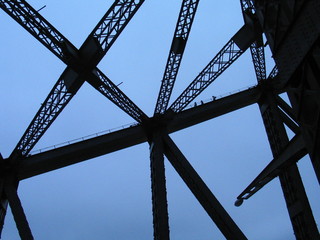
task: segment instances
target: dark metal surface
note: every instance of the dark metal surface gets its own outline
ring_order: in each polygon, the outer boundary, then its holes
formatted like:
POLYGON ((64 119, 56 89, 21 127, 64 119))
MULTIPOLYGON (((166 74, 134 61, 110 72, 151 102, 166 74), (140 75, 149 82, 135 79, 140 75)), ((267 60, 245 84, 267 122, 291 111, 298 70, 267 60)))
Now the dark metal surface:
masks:
POLYGON ((237 59, 240 57, 243 52, 247 49, 254 39, 252 35, 252 28, 245 26, 240 29, 220 51, 200 73, 196 78, 171 105, 170 109, 175 112, 178 112, 182 110, 189 104, 203 91, 237 59))
POLYGON ((4 0, 0 2, 1 8, 5 11, 44 45, 64 62, 68 65, 56 84, 51 91, 16 147, 10 158, 16 158, 22 155, 27 155, 33 147, 67 104, 76 93, 83 83, 86 80, 104 95, 135 119, 141 121, 145 114, 108 79, 101 71, 97 69, 92 74, 92 71, 105 54, 144 1, 125 0, 115 1, 107 12, 81 47, 79 51, 59 32, 49 23, 34 9, 29 4, 22 0, 18 1, 6 1, 4 0), (125 105, 129 103, 129 108, 125 105))
POLYGON ((173 39, 171 46, 170 51, 165 70, 160 89, 155 109, 155 114, 162 114, 166 111, 175 82, 184 51, 188 38, 195 15, 199 1, 200 0, 183 0, 173 39))
POLYGON ((278 0, 274 1, 262 0, 240 0, 244 21, 244 25, 181 94, 167 110, 167 108, 199 0, 183 0, 153 117, 149 118, 106 76, 96 67, 144 1, 140 0, 116 0, 82 45, 79 50, 44 18, 24 0, 0 0, 0 7, 68 66, 64 71, 44 102, 9 158, 3 160, 0 154, 0 226, 2 228, 8 202, 8 199, 22 239, 33 239, 17 193, 18 181, 148 141, 150 145, 151 181, 154 227, 154 239, 170 239, 169 230, 164 161, 164 153, 179 174, 211 218, 227 239, 247 239, 168 135, 172 133, 258 102, 274 158, 257 177, 238 197, 237 205, 249 198, 274 178, 279 178, 296 239, 320 239, 319 234, 296 163, 306 154, 310 155, 318 180, 320 179, 320 105, 319 101, 320 51, 320 2, 316 0, 278 0), (122 130, 34 155, 27 155, 30 151, 82 85, 86 81, 139 123, 122 130), (258 85, 238 93, 184 110, 188 105, 250 47, 258 85), (268 44, 277 63, 267 79, 266 68, 264 49, 268 44), (288 137, 284 125, 291 129, 295 136, 291 141, 288 137), (284 92, 289 94, 289 104, 277 95, 284 92), (267 42, 263 43, 262 33, 266 36, 267 42), (24 161, 13 161, 19 158, 24 161))
MULTIPOLYGON (((270 164, 271 166, 267 171, 278 166, 272 166, 273 164, 283 167, 279 173, 279 178, 294 232, 297 239, 320 239, 320 236, 312 212, 304 187, 298 168, 295 162, 304 156, 303 144, 300 139, 300 143, 296 141, 297 139, 293 140, 292 144, 297 144, 297 149, 289 149, 289 153, 286 152, 286 148, 289 144, 289 140, 278 110, 275 96, 271 93, 266 93, 259 103, 260 109, 273 155, 276 160, 270 164), (282 160, 283 154, 290 155, 283 159, 282 160)), ((260 186, 258 182, 257 188, 262 187, 263 183, 260 186)), ((270 174, 275 174, 274 169, 270 174)), ((266 180, 270 175, 262 179, 266 180)))
POLYGON ((168 159, 177 172, 194 195, 210 217, 220 230, 227 240, 231 240, 235 239, 239 240, 243 240, 247 239, 246 237, 232 219, 227 212, 213 194, 182 153, 169 136, 165 135, 163 138, 164 143, 165 154, 168 159))
MULTIPOLYGON (((255 41, 251 44, 250 49, 254 67, 256 75, 257 81, 259 82, 266 79, 266 68, 265 57, 263 41, 262 36, 262 31, 260 28, 258 33, 257 31, 256 33, 256 37, 255 41)), ((252 0, 240 0, 240 2, 244 19, 245 23, 250 25, 254 28, 257 23, 257 17, 255 13, 255 9, 254 4, 252 0)))
MULTIPOLYGON (((103 155, 142 143, 147 141, 147 135, 143 126, 137 125, 118 131, 83 141, 58 148, 49 151, 28 156, 17 166, 17 176, 20 180, 28 178, 51 171, 103 155)), ((261 89, 257 87, 220 99, 210 102, 206 104, 177 113, 172 116, 167 126, 167 130, 171 133, 190 127, 200 123, 250 105, 255 103, 260 99, 261 93, 261 89)))
POLYGON ((169 240, 169 228, 168 205, 167 201, 166 180, 165 174, 164 155, 162 135, 162 131, 155 131, 152 136, 152 139, 150 139, 150 157, 151 179, 152 203, 153 220, 154 238, 156 240, 169 240))
POLYGON ((13 176, 6 176, 4 187, 4 191, 9 203, 15 222, 16 223, 19 234, 22 240, 32 240, 34 239, 28 222, 17 193, 17 183, 13 176))

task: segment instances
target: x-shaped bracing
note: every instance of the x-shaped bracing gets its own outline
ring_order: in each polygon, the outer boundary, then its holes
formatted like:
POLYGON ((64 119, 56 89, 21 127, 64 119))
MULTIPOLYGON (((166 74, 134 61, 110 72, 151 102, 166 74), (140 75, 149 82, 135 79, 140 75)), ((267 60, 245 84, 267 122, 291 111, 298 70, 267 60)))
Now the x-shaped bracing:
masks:
MULTIPOLYGON (((12 181, 12 175, 3 181, 11 183, 4 187, 10 205, 16 210, 17 221, 21 223, 19 229, 24 233, 20 236, 24 239, 31 239, 32 235, 29 228, 16 192, 17 182, 30 174, 25 171, 29 163, 36 165, 36 170, 31 170, 31 175, 38 171, 46 172, 43 162, 31 161, 28 155, 30 151, 82 85, 85 80, 101 93, 141 124, 137 127, 142 130, 144 136, 135 135, 139 141, 149 141, 151 149, 151 154, 153 197, 155 239, 164 239, 169 238, 169 232, 166 213, 166 199, 163 162, 164 153, 169 160, 227 239, 246 239, 242 232, 237 227, 170 138, 165 132, 167 127, 173 126, 169 124, 172 112, 184 114, 183 110, 240 56, 251 44, 255 44, 256 38, 261 33, 254 23, 254 18, 250 18, 250 24, 246 23, 230 40, 167 110, 167 107, 196 11, 199 0, 183 0, 169 55, 156 106, 154 118, 150 118, 145 114, 105 75, 96 66, 109 49, 144 1, 140 0, 116 0, 80 48, 79 50, 24 0, 0 0, 0 7, 5 11, 67 65, 67 66, 9 158, 0 161, 5 165, 16 169, 18 174, 12 181), (164 216, 160 217, 158 212, 162 212, 164 216), (21 168, 23 173, 25 177, 21 177, 21 168), (19 164, 17 168, 14 164, 19 164)), ((178 117, 173 128, 182 129, 189 123, 178 117)), ((255 95, 256 90, 250 90, 250 97, 255 96, 247 104, 256 102, 260 91, 255 95)), ((226 112, 241 106, 238 102, 229 107, 222 107, 226 112)), ((201 114, 196 117, 191 117, 191 121, 196 122, 201 118, 201 114)), ((68 165, 73 163, 68 162, 63 164, 68 165)), ((126 143, 129 147, 132 143, 126 143)), ((258 62, 263 60, 258 58, 258 62)), ((129 132, 134 129, 128 129, 129 132)))

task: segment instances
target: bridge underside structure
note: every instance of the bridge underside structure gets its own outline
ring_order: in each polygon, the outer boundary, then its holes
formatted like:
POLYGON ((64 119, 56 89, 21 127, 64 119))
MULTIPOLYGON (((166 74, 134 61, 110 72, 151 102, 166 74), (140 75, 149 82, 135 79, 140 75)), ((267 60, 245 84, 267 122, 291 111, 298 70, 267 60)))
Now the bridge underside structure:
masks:
POLYGON ((149 117, 110 80, 97 66, 98 64, 145 1, 141 0, 116 0, 79 49, 78 49, 54 27, 37 11, 24 0, 0 0, 0 7, 12 18, 62 61, 66 67, 10 156, 6 158, 1 157, 0 188, 1 199, 0 222, 2 229, 8 205, 12 211, 21 239, 34 239, 33 235, 17 192, 19 182, 23 180, 145 142, 150 145, 150 162, 154 239, 170 239, 164 158, 166 157, 175 170, 226 239, 248 239, 244 233, 202 179, 169 135, 173 133, 253 104, 259 107, 272 153, 273 159, 253 181, 237 197, 235 205, 239 206, 275 178, 279 178, 289 216, 296 239, 320 239, 315 219, 296 163, 305 156, 309 155, 318 182, 320 182, 320 38, 320 2, 316 0, 240 0, 244 24, 172 104, 168 105, 198 5, 199 0, 183 0, 177 22, 153 117, 149 117), (36 154, 29 153, 69 102, 82 86, 85 81, 138 122, 127 128, 36 154), (188 105, 245 52, 250 49, 258 84, 246 90, 186 109, 188 105), (264 48, 269 47, 275 62, 274 70, 267 77, 264 48), (278 95, 287 93, 289 101, 285 101, 278 95), (285 128, 292 130, 294 136, 290 139, 285 128))

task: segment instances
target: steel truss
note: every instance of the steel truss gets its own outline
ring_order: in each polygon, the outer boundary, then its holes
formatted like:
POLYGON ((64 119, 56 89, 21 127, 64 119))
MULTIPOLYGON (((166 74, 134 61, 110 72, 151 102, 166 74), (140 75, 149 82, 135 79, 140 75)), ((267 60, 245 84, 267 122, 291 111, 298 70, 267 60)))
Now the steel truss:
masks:
POLYGON ((144 0, 116 0, 87 38, 79 50, 24 0, 0 0, 0 7, 10 16, 67 65, 65 69, 37 113, 9 158, 3 159, 0 153, 0 223, 2 228, 8 202, 12 211, 21 239, 33 239, 32 233, 22 207, 17 191, 19 181, 41 174, 144 142, 148 142, 150 146, 150 161, 154 239, 170 239, 170 235, 164 161, 166 157, 226 239, 248 239, 236 224, 170 137, 169 134, 252 104, 258 104, 274 158, 237 198, 236 205, 238 206, 255 194, 274 178, 279 177, 296 239, 320 239, 319 234, 296 163, 305 155, 310 155, 316 174, 320 180, 319 128, 320 120, 319 88, 320 62, 319 56, 320 48, 320 1, 266 1, 240 0, 245 25, 236 33, 171 105, 167 108, 197 8, 199 0, 183 0, 160 89, 153 117, 149 117, 137 106, 106 76, 96 66, 107 52, 142 4, 144 0), (31 150, 81 87, 85 80, 140 124, 125 129, 34 155, 29 155, 31 150), (250 89, 185 110, 188 105, 244 53, 250 47, 258 85, 250 89), (276 60, 276 65, 267 79, 263 39, 262 34, 266 35, 267 41, 276 60), (308 40, 306 44, 302 43, 299 32, 303 28, 308 40), (290 105, 278 96, 285 92, 289 95, 290 105), (295 135, 290 141, 287 135, 285 124, 295 135), (298 44, 297 54, 287 55, 286 51, 294 51, 294 44, 298 44), (306 17, 313 22, 313 26, 309 25, 306 17))

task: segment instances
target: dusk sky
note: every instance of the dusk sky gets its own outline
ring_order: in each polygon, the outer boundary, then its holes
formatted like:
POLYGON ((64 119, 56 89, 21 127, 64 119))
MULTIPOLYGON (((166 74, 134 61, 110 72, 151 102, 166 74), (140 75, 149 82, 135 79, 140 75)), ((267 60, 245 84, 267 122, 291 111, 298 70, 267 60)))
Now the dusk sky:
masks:
MULTIPOLYGON (((19 182, 18 192, 35 239, 56 240, 84 240, 91 239, 126 240, 130 239, 153 240, 149 145, 145 143, 19 182)), ((269 146, 259 109, 256 104, 170 135, 180 149, 244 233, 249 239, 270 240, 295 240, 278 178, 274 180, 238 208, 234 206, 236 198, 273 158, 269 146)), ((0 10, 0 53, 0 105, 1 109, 0 134, 0 153, 6 159, 18 142, 37 111, 65 68, 65 64, 5 13, 0 10)), ((98 66, 116 84, 123 83, 118 87, 149 116, 153 114, 181 3, 177 0, 146 0, 98 66)), ((202 0, 199 5, 171 99, 172 103, 216 54, 243 25, 240 0, 226 0, 222 1, 202 0)), ((89 85, 85 83, 34 148, 36 150, 110 129, 119 129, 135 121, 89 85)), ((166 172, 170 230, 171 239, 198 240, 225 239, 168 161, 166 161, 166 172)), ((112 4, 113 0, 95 1, 73 0, 60 1, 52 0, 29 0, 35 10, 47 6, 39 12, 78 48, 112 4)), ((250 54, 248 50, 195 100, 206 101, 213 96, 226 95, 256 85, 256 79, 250 54)), ((320 221, 319 187, 309 157, 304 157, 298 164, 316 221, 320 221)), ((20 239, 9 207, 1 239, 14 240, 20 239)), ((275 65, 267 50, 267 73, 275 65)))

